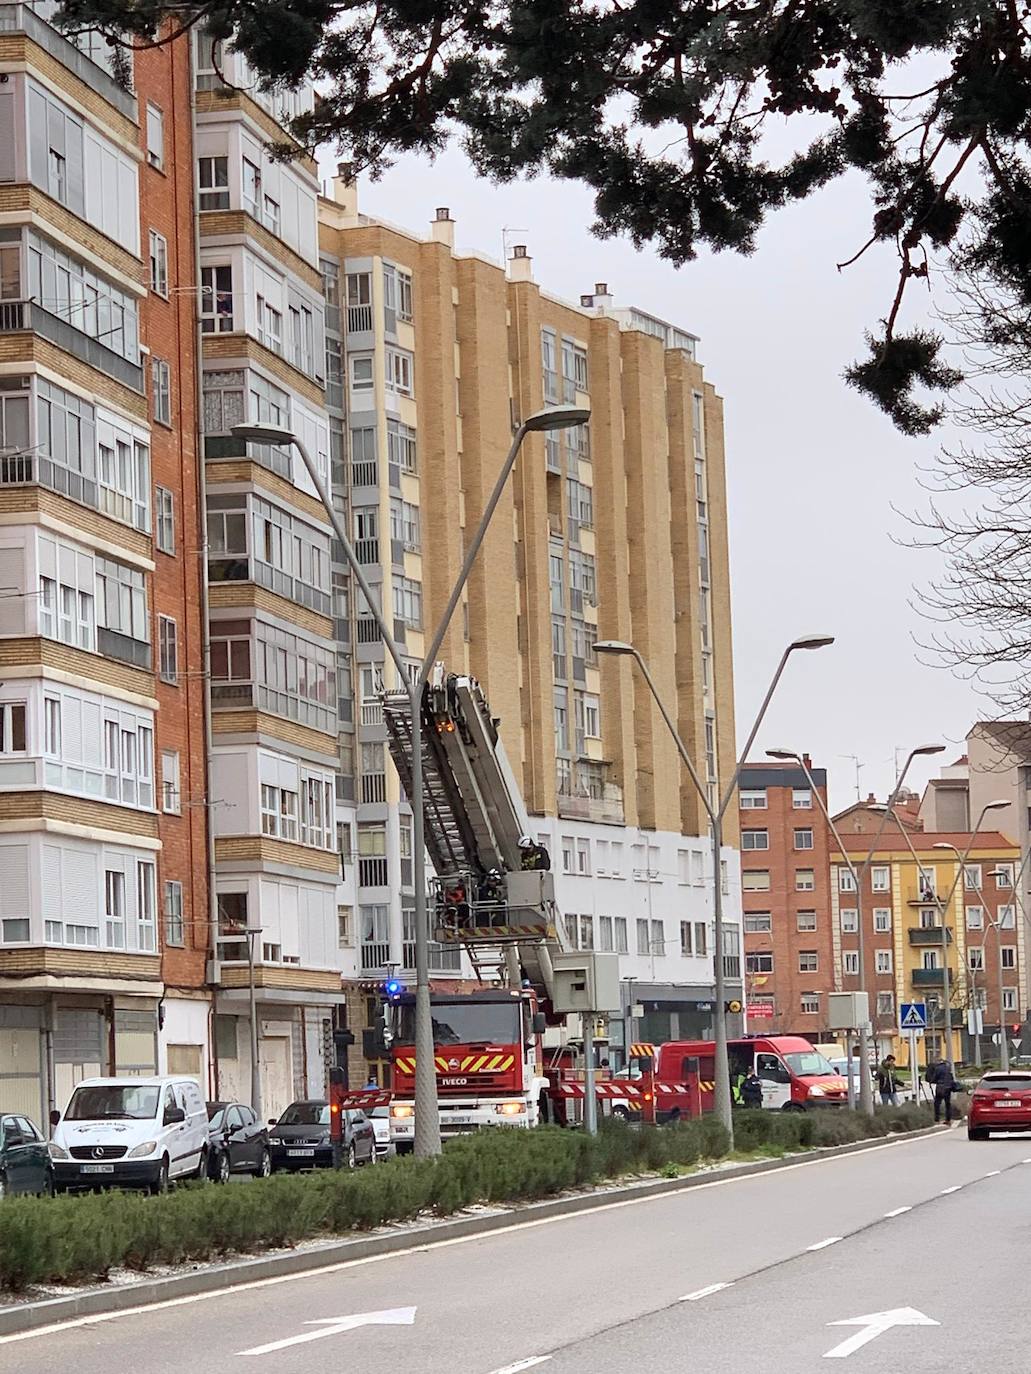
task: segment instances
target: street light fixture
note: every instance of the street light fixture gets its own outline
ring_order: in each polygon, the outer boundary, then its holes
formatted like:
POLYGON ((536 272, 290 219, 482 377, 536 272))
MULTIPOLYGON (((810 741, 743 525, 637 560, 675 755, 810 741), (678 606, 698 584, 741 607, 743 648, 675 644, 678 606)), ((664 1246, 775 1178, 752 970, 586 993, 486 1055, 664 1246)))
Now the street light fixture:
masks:
POLYGON ((821 648, 833 643, 835 637, 828 635, 812 635, 795 639, 784 650, 744 746, 718 807, 714 807, 668 709, 662 700, 647 664, 639 650, 626 641, 599 641, 594 646, 597 653, 631 657, 635 660, 668 729, 709 819, 713 854, 713 873, 715 1041, 715 1104, 717 1114, 733 1144, 733 1112, 729 1071, 725 994, 724 939, 722 897, 722 829, 724 816, 735 794, 740 774, 790 656, 795 651, 821 648))
POLYGON ((259 424, 232 425, 231 435, 242 441, 296 447, 398 673, 398 684, 408 695, 412 756, 411 777, 412 837, 414 854, 416 995, 415 1004, 415 1155, 423 1158, 440 1154, 441 1146, 429 981, 428 916, 426 897, 421 711, 424 688, 526 434, 569 428, 588 422, 591 409, 563 404, 534 412, 516 427, 511 445, 464 558, 460 572, 415 680, 409 676, 407 665, 355 553, 353 545, 316 466, 304 443, 289 429, 259 424))
POLYGON ((251 1092, 251 1107, 259 1121, 263 1120, 262 1096, 259 1061, 259 1039, 256 1012, 255 965, 254 952, 254 938, 261 935, 263 927, 246 925, 243 930, 247 938, 249 1009, 249 1041, 251 1092))

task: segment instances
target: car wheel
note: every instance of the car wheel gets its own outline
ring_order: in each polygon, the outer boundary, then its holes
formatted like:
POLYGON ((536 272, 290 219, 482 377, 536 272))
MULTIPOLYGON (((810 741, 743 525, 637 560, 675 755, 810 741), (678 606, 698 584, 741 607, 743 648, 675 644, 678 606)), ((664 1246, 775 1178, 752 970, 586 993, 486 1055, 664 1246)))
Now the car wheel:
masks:
POLYGON ((231 1173, 231 1166, 228 1152, 223 1150, 216 1153, 212 1175, 219 1184, 228 1184, 231 1173))
POLYGON ((257 1169, 256 1176, 262 1178, 267 1178, 271 1175, 272 1169, 270 1152, 267 1148, 263 1148, 257 1169))
POLYGON ((346 1163, 348 1169, 353 1170, 357 1167, 357 1157, 356 1148, 353 1141, 348 1147, 346 1163))
POLYGON ((624 1124, 628 1123, 630 1119, 630 1113, 627 1107, 621 1106, 613 1107, 612 1114, 612 1119, 624 1124))
POLYGON ((990 1132, 984 1128, 980 1128, 968 1127, 967 1135, 969 1140, 974 1141, 987 1141, 990 1137, 990 1132))
POLYGON ((6 1174, 0 1172, 0 1202, 9 1195, 9 1186, 6 1174))
POLYGON ((193 1175, 194 1180, 206 1183, 209 1179, 209 1157, 207 1147, 203 1147, 201 1151, 198 1165, 193 1175))
POLYGON ((52 1169, 47 1171, 42 1191, 39 1196, 53 1198, 56 1192, 54 1175, 52 1169))
POLYGON ((169 1162, 167 1156, 162 1159, 157 1178, 149 1185, 149 1190, 152 1195, 167 1194, 169 1186, 169 1162))

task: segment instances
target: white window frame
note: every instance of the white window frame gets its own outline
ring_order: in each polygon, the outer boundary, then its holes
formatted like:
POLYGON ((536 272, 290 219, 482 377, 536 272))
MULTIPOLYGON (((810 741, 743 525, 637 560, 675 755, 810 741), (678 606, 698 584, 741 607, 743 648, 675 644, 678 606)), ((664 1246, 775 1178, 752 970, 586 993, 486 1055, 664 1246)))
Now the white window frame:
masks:
POLYGON ((182 806, 180 771, 180 752, 176 750, 161 750, 161 810, 168 814, 181 814, 182 806))
POLYGON ((746 828, 741 830, 742 852, 756 852, 769 850, 769 832, 767 828, 757 829, 746 828), (765 843, 755 843, 754 841, 760 837, 765 843), (747 837, 751 843, 744 843, 747 837))
POLYGON ((859 926, 858 913, 858 908, 841 908, 839 912, 842 933, 853 934, 858 933, 859 926))
POLYGON ((818 926, 818 919, 817 912, 813 909, 807 909, 796 913, 796 931, 800 933, 813 932, 817 930, 818 926), (805 923, 802 922, 805 917, 805 923))
POLYGON ((792 789, 792 810, 807 809, 812 809, 812 790, 808 787, 792 789))
POLYGON ((149 249, 150 289, 167 300, 169 293, 168 260, 168 247, 167 238, 152 228, 149 232, 149 249))
POLYGON ((148 102, 146 108, 146 132, 147 160, 149 165, 160 171, 164 170, 165 161, 164 146, 164 115, 163 110, 152 102, 148 102))
POLYGON ((165 880, 163 902, 164 930, 164 940, 166 945, 182 948, 185 944, 185 924, 183 910, 183 883, 178 880, 165 880))
POLYGON ((178 657, 178 627, 175 618, 159 613, 158 624, 159 674, 161 681, 171 685, 179 685, 180 677, 178 657))
POLYGON ((153 415, 155 422, 167 427, 171 427, 171 367, 168 361, 152 355, 151 360, 152 400, 153 415))
POLYGON ((742 875, 742 890, 748 892, 767 892, 771 890, 770 874, 769 870, 743 870, 742 875), (765 876, 765 884, 761 884, 759 880, 765 876))
POLYGON ((384 356, 386 392, 410 397, 414 396, 414 354, 402 349, 387 345, 384 356))
POLYGON ((772 933, 772 912, 747 912, 743 912, 743 926, 745 934, 759 934, 772 933))
POLYGON ((879 975, 889 975, 893 974, 893 950, 889 950, 879 949, 875 951, 875 973, 879 975))
POLYGON ((798 950, 798 972, 801 974, 810 974, 819 972, 819 956, 818 951, 806 950, 798 950))
POLYGON ((0 754, 6 757, 22 755, 29 752, 27 701, 7 701, 0 703, 0 754), (20 718, 21 748, 16 749, 10 746, 14 736, 14 723, 20 718))
POLYGON ((871 870, 871 887, 873 892, 886 892, 890 891, 891 884, 890 877, 890 867, 885 865, 874 865, 871 870))
POLYGON ((793 836, 793 847, 796 852, 810 852, 814 850, 815 844, 815 837, 812 827, 803 827, 794 829, 793 836), (799 837, 805 837, 808 836, 808 843, 801 842, 799 837))
POLYGON ((965 908, 965 920, 967 930, 980 930, 984 929, 984 907, 981 905, 967 905, 965 908))
POLYGON ((820 1012, 820 997, 819 993, 802 993, 800 996, 800 1014, 805 1015, 818 1015, 820 1012))
POLYGON ((856 892, 856 883, 850 870, 844 866, 838 866, 838 890, 842 893, 852 893, 856 892))
POLYGON ((815 891, 815 869, 795 869, 795 890, 798 891, 810 892, 815 891))
POLYGON ((374 354, 351 354, 348 358, 350 386, 353 391, 358 392, 373 391, 375 387, 375 379, 374 354))
POLYGON ((175 540, 174 494, 171 490, 158 484, 155 489, 155 544, 159 551, 174 557, 176 549, 175 540))
POLYGON ((766 810, 768 806, 768 794, 766 788, 742 789, 739 795, 740 810, 766 810))
POLYGON ((843 966, 843 971, 846 976, 856 976, 859 972, 859 956, 858 951, 847 950, 842 952, 843 966))
POLYGON ((874 933, 891 933, 893 913, 891 908, 873 908, 874 933))

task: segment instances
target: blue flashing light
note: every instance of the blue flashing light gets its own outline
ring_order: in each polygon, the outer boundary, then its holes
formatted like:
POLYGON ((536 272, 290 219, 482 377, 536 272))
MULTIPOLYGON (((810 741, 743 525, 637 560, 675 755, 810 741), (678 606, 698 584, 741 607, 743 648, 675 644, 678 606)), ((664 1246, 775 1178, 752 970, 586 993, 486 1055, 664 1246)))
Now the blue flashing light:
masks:
POLYGON ((400 996, 404 990, 404 985, 399 979, 391 978, 384 983, 383 989, 387 997, 392 998, 400 996))

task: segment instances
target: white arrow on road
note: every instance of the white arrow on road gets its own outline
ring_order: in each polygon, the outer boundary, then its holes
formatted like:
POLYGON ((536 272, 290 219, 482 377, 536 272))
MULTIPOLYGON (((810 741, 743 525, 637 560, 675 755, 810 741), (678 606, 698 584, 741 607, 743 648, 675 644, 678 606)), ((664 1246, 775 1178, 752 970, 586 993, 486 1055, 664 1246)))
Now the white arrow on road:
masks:
POLYGON ((321 1328, 237 1353, 244 1356, 263 1355, 365 1326, 374 1325, 410 1325, 414 1323, 417 1308, 409 1307, 359 1314, 345 1317, 311 1320, 304 1325, 321 1328))
POLYGON ((905 1307, 827 1323, 832 1326, 855 1326, 864 1328, 826 1353, 824 1358, 845 1358, 890 1329, 899 1326, 939 1326, 939 1322, 910 1307, 905 1307))

